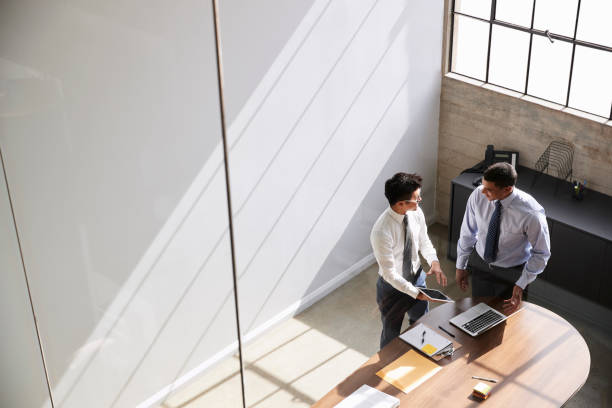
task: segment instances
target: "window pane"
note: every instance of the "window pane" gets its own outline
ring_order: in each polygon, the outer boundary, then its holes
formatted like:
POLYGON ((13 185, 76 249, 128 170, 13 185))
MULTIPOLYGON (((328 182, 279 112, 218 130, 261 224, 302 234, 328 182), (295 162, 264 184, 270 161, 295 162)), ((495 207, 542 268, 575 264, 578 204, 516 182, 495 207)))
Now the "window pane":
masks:
POLYGON ((573 37, 575 26, 578 0, 537 0, 536 5, 534 24, 534 28, 545 31, 548 30, 552 33, 573 37))
POLYGON ((603 51, 585 47, 577 46, 576 48, 572 78, 569 106, 605 117, 609 117, 612 101, 612 52, 603 51))
POLYGON ((583 0, 581 4, 577 34, 577 38, 581 40, 603 45, 612 47, 612 25, 611 21, 612 15, 612 0, 583 0))
POLYGON ((533 0, 497 0, 496 9, 496 19, 526 27, 531 27, 531 21, 533 9, 533 0))
POLYGON ((565 105, 567 94, 567 90, 571 60, 572 44, 557 40, 552 44, 546 36, 534 35, 533 38, 528 90, 528 94, 561 104, 565 105))
POLYGON ((515 90, 520 92, 524 92, 527 62, 529 47, 529 34, 524 32, 504 27, 494 25, 492 34, 489 78, 489 82, 498 85, 515 90))
POLYGON ((490 19, 491 9, 491 0, 456 0, 455 5, 455 11, 474 16, 487 19, 490 19))
POLYGON ((452 65, 451 70, 454 72, 476 78, 484 81, 486 74, 486 65, 488 42, 489 24, 467 17, 455 15, 452 65))

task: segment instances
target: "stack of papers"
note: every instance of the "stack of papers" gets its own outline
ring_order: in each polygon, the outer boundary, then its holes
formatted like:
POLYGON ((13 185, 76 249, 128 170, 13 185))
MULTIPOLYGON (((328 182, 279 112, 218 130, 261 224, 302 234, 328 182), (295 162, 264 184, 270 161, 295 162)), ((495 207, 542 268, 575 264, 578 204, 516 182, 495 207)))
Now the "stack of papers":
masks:
POLYGON ((399 407, 400 403, 399 399, 384 393, 376 389, 364 384, 358 389, 352 393, 333 408, 394 408, 399 407))
POLYGON ((473 396, 481 400, 483 400, 487 399, 490 394, 491 388, 491 386, 481 382, 480 382, 474 387, 473 392, 473 396))
POLYGON ((420 324, 400 335, 400 339, 401 339, 422 352, 431 357, 435 355, 452 352, 453 347, 453 343, 424 324, 420 324))

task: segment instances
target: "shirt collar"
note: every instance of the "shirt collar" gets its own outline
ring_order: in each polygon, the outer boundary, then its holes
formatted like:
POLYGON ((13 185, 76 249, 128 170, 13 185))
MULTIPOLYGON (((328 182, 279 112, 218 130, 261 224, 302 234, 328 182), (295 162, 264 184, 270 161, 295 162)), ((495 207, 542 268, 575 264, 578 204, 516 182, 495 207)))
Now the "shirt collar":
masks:
POLYGON ((516 188, 514 188, 511 194, 507 197, 502 200, 500 200, 503 208, 507 208, 517 195, 516 190, 516 188))
POLYGON ((394 220, 401 224, 403 223, 404 215, 399 214, 394 211, 390 206, 388 209, 388 212, 394 220))

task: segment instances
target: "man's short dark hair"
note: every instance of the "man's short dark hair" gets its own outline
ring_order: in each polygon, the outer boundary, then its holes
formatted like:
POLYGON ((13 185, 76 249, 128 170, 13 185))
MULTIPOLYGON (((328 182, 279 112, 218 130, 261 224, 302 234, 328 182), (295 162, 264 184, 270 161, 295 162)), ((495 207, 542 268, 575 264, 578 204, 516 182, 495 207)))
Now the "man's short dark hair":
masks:
POLYGON ((422 186, 422 177, 416 173, 412 174, 400 172, 396 174, 390 179, 387 180, 385 184, 385 195, 388 200, 390 205, 393 205, 400 201, 407 200, 411 200, 414 192, 422 186))
POLYGON ((499 162, 492 165, 486 169, 483 175, 484 180, 492 182, 499 188, 504 188, 509 186, 513 186, 516 184, 517 176, 516 170, 514 168, 511 164, 503 162, 499 162))

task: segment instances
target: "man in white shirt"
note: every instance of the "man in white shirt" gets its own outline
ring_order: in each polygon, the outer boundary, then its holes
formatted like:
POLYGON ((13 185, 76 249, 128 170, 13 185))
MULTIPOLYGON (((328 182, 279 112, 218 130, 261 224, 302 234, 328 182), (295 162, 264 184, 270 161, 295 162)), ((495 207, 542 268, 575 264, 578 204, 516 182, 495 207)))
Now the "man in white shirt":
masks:
POLYGON ((377 300, 383 326, 380 342, 381 349, 392 340, 399 335, 404 317, 408 313, 411 324, 427 312, 429 299, 418 291, 417 287, 426 287, 425 279, 427 275, 435 274, 437 282, 443 286, 447 285, 447 279, 441 268, 434 248, 427 234, 427 228, 424 215, 418 204, 421 200, 422 178, 416 174, 398 173, 385 182, 385 194, 390 206, 379 217, 373 227, 370 238, 372 247, 379 266, 379 278, 377 284, 377 300), (419 250, 431 267, 428 273, 423 272, 418 254, 419 250))

